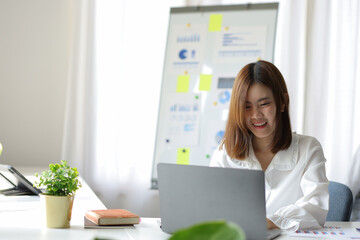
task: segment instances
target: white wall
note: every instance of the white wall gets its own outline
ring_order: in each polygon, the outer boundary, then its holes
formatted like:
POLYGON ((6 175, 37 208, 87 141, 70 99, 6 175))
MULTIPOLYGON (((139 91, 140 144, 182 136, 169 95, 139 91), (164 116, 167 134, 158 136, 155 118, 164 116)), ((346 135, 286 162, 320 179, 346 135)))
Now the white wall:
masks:
POLYGON ((0 140, 3 144, 4 148, 3 154, 0 159, 0 163, 11 164, 15 166, 24 165, 41 166, 61 160, 62 135, 64 122, 64 114, 66 90, 68 75, 68 66, 70 33, 70 0, 0 0, 0 140))

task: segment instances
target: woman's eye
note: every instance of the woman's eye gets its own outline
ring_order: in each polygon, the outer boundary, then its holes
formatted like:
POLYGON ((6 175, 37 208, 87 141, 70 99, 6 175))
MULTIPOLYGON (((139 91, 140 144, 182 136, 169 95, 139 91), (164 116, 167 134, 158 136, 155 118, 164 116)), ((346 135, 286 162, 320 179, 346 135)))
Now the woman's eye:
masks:
POLYGON ((249 109, 251 108, 251 106, 247 106, 244 108, 249 109))
POLYGON ((260 104, 260 106, 266 106, 270 104, 270 103, 267 102, 265 103, 260 104))

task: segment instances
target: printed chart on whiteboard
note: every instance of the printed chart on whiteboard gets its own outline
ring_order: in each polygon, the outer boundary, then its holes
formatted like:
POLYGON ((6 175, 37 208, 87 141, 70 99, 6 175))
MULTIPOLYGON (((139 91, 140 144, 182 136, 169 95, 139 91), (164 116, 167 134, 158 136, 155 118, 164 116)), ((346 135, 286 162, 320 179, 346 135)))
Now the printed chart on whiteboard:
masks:
POLYGON ((168 163, 200 165, 209 165, 213 153, 223 138, 227 118, 233 83, 238 72, 246 64, 262 59, 273 62, 278 3, 269 3, 271 4, 230 5, 195 7, 171 8, 162 83, 154 153, 151 187, 157 189, 157 164, 161 162, 168 163))

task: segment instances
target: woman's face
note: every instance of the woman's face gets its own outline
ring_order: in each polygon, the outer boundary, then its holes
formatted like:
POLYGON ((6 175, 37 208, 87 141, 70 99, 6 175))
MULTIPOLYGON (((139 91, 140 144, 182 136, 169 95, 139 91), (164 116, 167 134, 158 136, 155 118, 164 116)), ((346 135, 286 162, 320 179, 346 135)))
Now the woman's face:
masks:
POLYGON ((255 138, 272 140, 275 132, 276 126, 276 106, 273 94, 269 88, 264 85, 257 83, 253 83, 249 88, 247 93, 246 102, 245 114, 246 120, 246 125, 253 134, 255 138))

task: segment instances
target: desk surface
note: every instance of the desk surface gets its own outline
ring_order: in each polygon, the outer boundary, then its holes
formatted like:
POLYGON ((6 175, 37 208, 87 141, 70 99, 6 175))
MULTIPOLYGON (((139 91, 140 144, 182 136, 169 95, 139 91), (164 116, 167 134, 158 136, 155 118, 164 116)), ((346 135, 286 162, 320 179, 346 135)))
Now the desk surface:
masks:
MULTIPOLYGON (((84 181, 82 181, 83 187, 77 192, 74 203, 70 229, 49 229, 44 226, 43 218, 41 213, 40 198, 37 196, 23 196, 9 197, 0 195, 0 238, 5 240, 26 239, 32 240, 45 239, 57 240, 64 239, 68 240, 75 239, 89 240, 97 238, 116 239, 132 239, 130 240, 144 239, 165 240, 171 236, 163 232, 160 228, 159 223, 159 219, 155 218, 142 218, 140 223, 133 229, 84 229, 83 224, 83 216, 87 209, 105 209, 104 205, 84 181)), ((333 226, 347 228, 351 228, 360 227, 360 222, 344 223, 346 222, 328 222, 325 226, 333 226)), ((302 237, 289 237, 285 232, 275 240, 284 240, 288 239, 295 240, 306 239, 302 237)), ((32 171, 19 169, 24 175, 34 173, 32 171)), ((328 239, 326 238, 316 238, 319 239, 328 239)))

